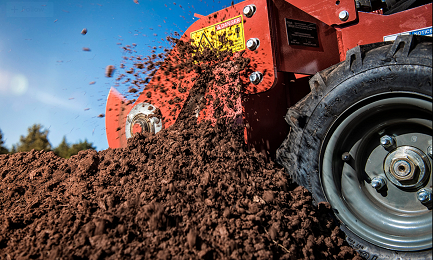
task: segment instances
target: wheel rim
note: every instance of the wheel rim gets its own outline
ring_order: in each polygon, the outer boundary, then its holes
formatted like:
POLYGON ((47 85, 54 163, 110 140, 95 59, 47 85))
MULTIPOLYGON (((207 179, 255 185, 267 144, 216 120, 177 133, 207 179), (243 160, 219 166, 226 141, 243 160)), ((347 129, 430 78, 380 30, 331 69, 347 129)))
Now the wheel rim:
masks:
POLYGON ((428 147, 432 145, 432 123, 431 119, 432 111, 431 97, 427 97, 401 93, 374 96, 359 102, 344 112, 335 122, 328 133, 321 151, 321 180, 324 193, 334 210, 337 216, 352 232, 368 242, 384 248, 401 251, 416 251, 432 248, 432 221, 431 202, 426 204, 420 203, 416 192, 423 188, 431 189, 432 160, 427 154, 428 147), (391 161, 395 170, 401 169, 403 173, 409 176, 405 170, 410 171, 410 162, 418 163, 419 157, 422 165, 416 169, 416 178, 412 176, 410 181, 397 181, 392 176, 400 176, 389 172, 391 161), (396 145, 386 148, 380 144, 380 138, 385 135, 393 137, 396 145), (379 190, 373 188, 371 180, 384 179, 386 183, 385 187, 379 190), (408 163, 399 159, 402 153, 406 156, 405 152, 417 156, 416 160, 409 156, 408 163), (420 175, 424 166, 423 176, 420 175))

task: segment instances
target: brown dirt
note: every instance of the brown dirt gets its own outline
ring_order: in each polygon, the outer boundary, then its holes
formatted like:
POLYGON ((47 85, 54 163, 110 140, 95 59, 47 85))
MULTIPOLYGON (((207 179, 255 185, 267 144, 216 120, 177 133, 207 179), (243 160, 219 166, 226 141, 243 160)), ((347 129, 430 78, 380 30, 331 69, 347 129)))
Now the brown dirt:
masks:
POLYGON ((303 188, 290 184, 283 170, 253 150, 247 152, 242 135, 238 130, 219 123, 214 127, 206 123, 197 125, 191 120, 162 131, 156 135, 139 135, 128 141, 128 146, 123 149, 109 149, 99 152, 89 150, 83 151, 67 160, 57 157, 52 152, 34 151, 0 156, 0 259, 346 259, 361 259, 344 241, 344 235, 332 220, 330 206, 322 203, 318 207, 312 206, 312 196, 303 188))

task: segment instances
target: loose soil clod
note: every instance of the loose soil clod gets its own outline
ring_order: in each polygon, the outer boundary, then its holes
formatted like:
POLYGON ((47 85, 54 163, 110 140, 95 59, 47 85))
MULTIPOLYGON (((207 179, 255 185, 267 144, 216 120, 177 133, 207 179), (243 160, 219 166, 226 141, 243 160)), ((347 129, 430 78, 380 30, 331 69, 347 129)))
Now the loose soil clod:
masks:
POLYGON ((112 65, 108 65, 106 68, 105 72, 105 76, 108 77, 112 77, 113 73, 114 73, 115 67, 112 65))

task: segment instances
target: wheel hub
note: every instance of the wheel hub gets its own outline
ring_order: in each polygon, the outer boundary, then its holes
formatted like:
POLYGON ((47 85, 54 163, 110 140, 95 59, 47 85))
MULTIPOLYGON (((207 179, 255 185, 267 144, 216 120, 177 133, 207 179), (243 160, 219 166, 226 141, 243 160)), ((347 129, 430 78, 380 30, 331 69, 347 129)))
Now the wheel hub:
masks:
POLYGON ((400 96, 385 95, 371 102, 359 103, 340 117, 342 121, 337 121, 336 127, 329 132, 329 136, 324 143, 321 170, 321 180, 327 199, 335 210, 337 216, 352 232, 368 242, 384 248, 400 251, 415 251, 431 248, 431 186, 432 180, 431 175, 432 163, 428 153, 431 142, 431 99, 424 99, 419 96, 400 97, 400 96))
POLYGON ((125 132, 126 138, 130 138, 137 134, 141 133, 145 133, 145 132, 154 134, 160 131, 162 127, 161 121, 156 114, 156 107, 148 103, 143 102, 136 105, 132 108, 128 115, 126 122, 125 128, 125 132))
POLYGON ((416 188, 424 184, 426 178, 426 173, 430 168, 429 161, 425 153, 417 148, 409 146, 402 146, 389 153, 385 159, 384 166, 384 171, 388 179, 395 185, 400 188, 416 188))
POLYGON ((131 136, 138 133, 151 132, 152 126, 152 125, 147 115, 140 113, 136 115, 135 115, 133 119, 131 125, 133 126, 130 128, 131 134, 130 132, 131 136))

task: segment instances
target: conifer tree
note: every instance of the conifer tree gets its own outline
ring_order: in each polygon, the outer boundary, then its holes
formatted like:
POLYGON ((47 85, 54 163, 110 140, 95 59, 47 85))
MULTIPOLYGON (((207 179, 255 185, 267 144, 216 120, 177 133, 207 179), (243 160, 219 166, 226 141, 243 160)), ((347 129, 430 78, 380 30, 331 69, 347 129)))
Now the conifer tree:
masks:
POLYGON ((26 137, 22 136, 21 135, 19 143, 13 146, 12 151, 13 152, 27 152, 33 150, 31 149, 50 151, 51 149, 51 145, 48 140, 48 135, 49 131, 47 129, 43 130, 43 126, 39 124, 34 124, 34 125, 28 128, 28 133, 26 137))
POLYGON ((0 154, 7 154, 9 152, 7 148, 3 146, 4 144, 3 137, 3 135, 0 129, 0 154))
POLYGON ((60 142, 59 146, 54 149, 54 153, 58 156, 64 158, 70 158, 71 154, 69 153, 71 152, 70 149, 71 148, 69 144, 68 144, 66 140, 66 136, 64 136, 61 143, 60 142))

